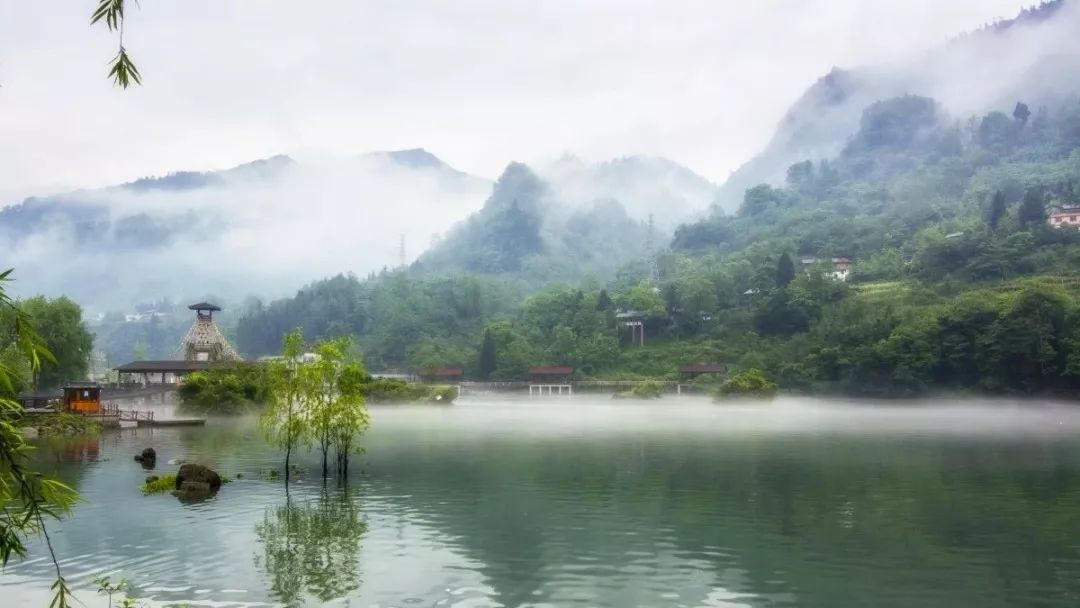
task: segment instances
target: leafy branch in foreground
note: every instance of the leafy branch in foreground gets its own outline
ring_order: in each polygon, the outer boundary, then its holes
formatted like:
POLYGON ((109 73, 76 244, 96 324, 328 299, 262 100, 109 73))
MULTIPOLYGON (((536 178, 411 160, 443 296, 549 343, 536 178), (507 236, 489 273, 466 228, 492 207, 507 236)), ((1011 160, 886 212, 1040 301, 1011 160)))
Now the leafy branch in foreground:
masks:
MULTIPOLYGON (((0 567, 6 565, 12 556, 23 558, 27 557, 26 537, 35 534, 42 534, 56 572, 56 580, 52 586, 53 596, 50 608, 66 608, 70 605, 71 593, 62 574, 45 525, 45 517, 58 518, 69 511, 78 496, 74 490, 58 481, 47 478, 27 466, 28 455, 32 448, 26 443, 15 423, 23 414, 21 405, 13 399, 15 380, 14 369, 0 362, 0 567)), ((0 273, 0 308, 11 315, 10 332, 0 337, 5 343, 0 346, 14 345, 28 362, 31 372, 36 373, 43 359, 53 360, 41 338, 32 327, 29 318, 4 291, 2 283, 10 281, 11 269, 0 273)))
MULTIPOLYGON (((119 53, 111 60, 109 75, 117 86, 126 89, 132 84, 141 84, 141 75, 125 49, 123 41, 126 0, 99 0, 98 6, 91 15, 91 25, 104 22, 109 31, 118 32, 119 53)), ((132 0, 136 6, 138 1, 132 0)))

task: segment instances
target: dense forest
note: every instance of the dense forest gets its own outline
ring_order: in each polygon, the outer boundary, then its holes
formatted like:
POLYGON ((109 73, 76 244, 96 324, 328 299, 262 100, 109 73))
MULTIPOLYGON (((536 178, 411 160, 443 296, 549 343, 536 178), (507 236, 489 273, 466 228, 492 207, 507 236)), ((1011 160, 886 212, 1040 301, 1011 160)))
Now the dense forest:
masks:
POLYGON ((460 275, 434 277, 424 263, 362 280, 342 275, 310 285, 293 297, 248 310, 236 327, 239 348, 251 356, 276 352, 283 331, 300 325, 310 340, 342 334, 356 335, 370 368, 396 367, 419 371, 445 366, 462 367, 475 378, 521 378, 533 364, 571 364, 582 377, 674 378, 680 363, 723 362, 732 370, 759 369, 788 390, 907 396, 937 389, 1029 392, 1074 390, 1080 386, 1080 273, 1080 235, 1074 229, 1050 227, 1048 214, 1080 203, 1080 102, 1050 107, 1025 102, 978 117, 951 118, 935 100, 914 95, 874 102, 864 111, 858 131, 836 157, 792 164, 783 187, 762 184, 747 190, 738 211, 729 215, 717 207, 709 217, 678 227, 668 249, 639 255, 619 268, 612 280, 535 288, 532 283, 485 270, 521 270, 521 262, 543 245, 538 226, 527 220, 535 201, 503 196, 499 187, 519 193, 543 186, 522 166, 507 171, 485 209, 430 257, 460 260, 460 275), (632 312, 646 323, 646 345, 633 346, 617 315, 632 312))

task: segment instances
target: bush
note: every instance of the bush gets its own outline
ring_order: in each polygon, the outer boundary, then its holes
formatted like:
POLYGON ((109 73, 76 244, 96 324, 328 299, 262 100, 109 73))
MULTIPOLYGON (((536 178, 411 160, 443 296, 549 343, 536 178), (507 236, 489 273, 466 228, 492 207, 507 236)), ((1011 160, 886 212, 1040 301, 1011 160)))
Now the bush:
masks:
POLYGON ((660 383, 653 381, 646 381, 639 384, 635 385, 629 390, 614 394, 615 398, 657 399, 662 396, 663 388, 660 383))
POLYGON ((245 364, 241 363, 224 369, 216 369, 192 373, 185 377, 178 388, 181 403, 188 409, 203 413, 222 414, 242 414, 265 402, 267 390, 267 380, 264 366, 257 364, 245 364))
POLYGON ((33 416, 26 416, 20 420, 19 425, 36 428, 41 435, 97 435, 101 430, 101 424, 82 415, 65 412, 55 413, 33 416))
POLYGON ((724 382, 717 391, 717 399, 743 397, 764 398, 771 398, 775 396, 779 388, 777 384, 769 381, 759 369, 748 369, 733 376, 724 382))
POLYGON ((364 386, 364 397, 370 403, 406 403, 430 401, 444 403, 451 403, 457 396, 457 387, 446 385, 433 386, 424 384, 407 382, 399 379, 381 378, 371 378, 364 386))

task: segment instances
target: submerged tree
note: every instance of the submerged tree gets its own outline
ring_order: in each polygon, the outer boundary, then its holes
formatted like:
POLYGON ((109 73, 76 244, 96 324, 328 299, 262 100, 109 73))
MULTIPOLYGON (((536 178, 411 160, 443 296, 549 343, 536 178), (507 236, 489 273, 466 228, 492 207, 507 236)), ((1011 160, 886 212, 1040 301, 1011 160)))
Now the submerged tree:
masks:
POLYGON ((295 329, 284 336, 281 360, 271 362, 268 372, 269 386, 267 406, 260 419, 260 425, 268 439, 285 450, 285 481, 287 486, 290 479, 290 463, 293 450, 297 448, 306 437, 306 425, 303 413, 303 403, 304 393, 298 368, 301 364, 304 340, 300 329, 295 329))
POLYGON ((344 337, 321 342, 314 348, 315 360, 300 367, 301 385, 306 409, 305 413, 311 438, 320 451, 322 458, 322 473, 324 480, 329 474, 329 455, 331 448, 336 448, 339 473, 344 474, 348 464, 348 456, 352 449, 354 439, 368 427, 368 419, 363 394, 363 383, 365 372, 358 362, 349 358, 351 339, 344 337))

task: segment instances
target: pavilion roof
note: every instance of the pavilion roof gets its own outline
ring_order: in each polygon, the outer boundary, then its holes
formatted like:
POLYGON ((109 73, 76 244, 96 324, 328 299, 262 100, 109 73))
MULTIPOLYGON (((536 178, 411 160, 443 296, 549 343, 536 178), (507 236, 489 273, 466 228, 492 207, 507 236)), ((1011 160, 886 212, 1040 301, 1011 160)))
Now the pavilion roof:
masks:
POLYGON ((206 302, 201 302, 199 303, 193 304, 187 307, 189 310, 202 311, 221 311, 222 309, 216 305, 206 302))

